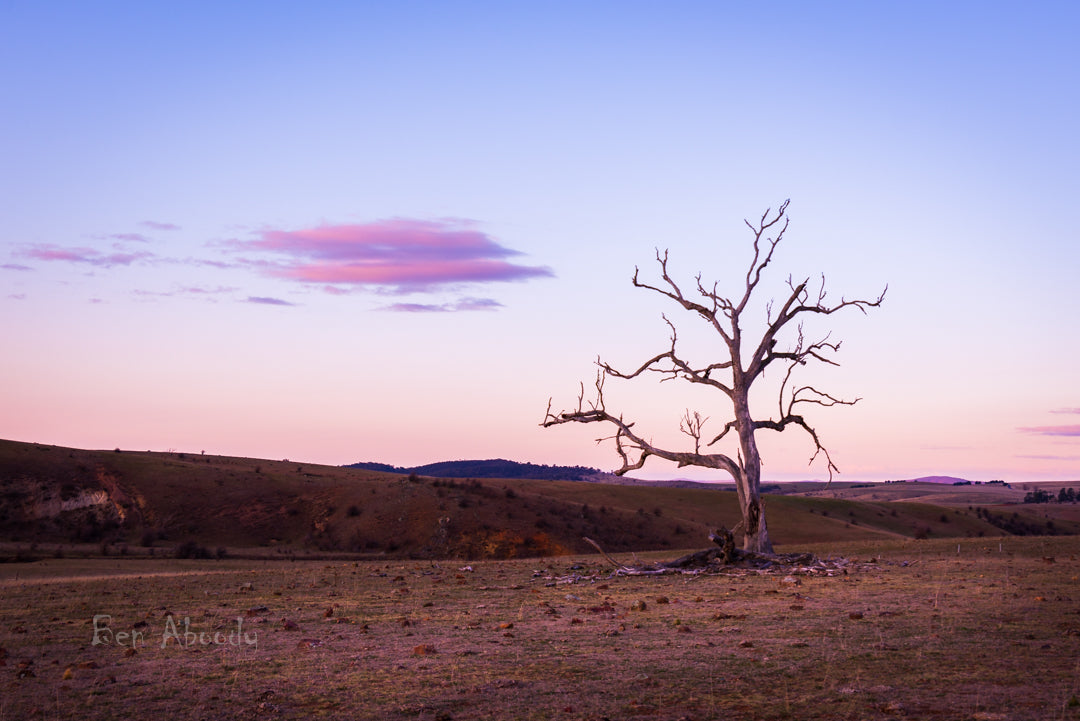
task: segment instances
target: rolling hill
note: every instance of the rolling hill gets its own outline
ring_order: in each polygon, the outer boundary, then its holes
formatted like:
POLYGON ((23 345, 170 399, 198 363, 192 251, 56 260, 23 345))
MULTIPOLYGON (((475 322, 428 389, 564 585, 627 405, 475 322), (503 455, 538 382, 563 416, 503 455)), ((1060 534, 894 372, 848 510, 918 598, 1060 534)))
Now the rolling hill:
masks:
MULTIPOLYGON (((590 551, 582 536, 593 538, 613 552, 707 547, 707 532, 719 524, 732 527, 739 521, 735 493, 724 490, 529 479, 446 479, 294 462, 178 453, 83 450, 0 440, 0 540, 12 544, 96 545, 103 551, 122 549, 130 554, 171 553, 184 548, 246 549, 263 555, 317 553, 466 558, 537 556, 590 551)), ((1006 532, 1080 533, 1080 521, 1049 514, 1063 509, 1006 505, 1012 501, 988 497, 965 505, 961 493, 986 486, 944 486, 940 484, 892 484, 867 487, 767 496, 768 523, 778 546, 895 537, 942 537, 996 535, 1006 532), (916 486, 932 487, 951 494, 945 499, 916 486), (857 492, 853 497, 830 497, 857 492)))

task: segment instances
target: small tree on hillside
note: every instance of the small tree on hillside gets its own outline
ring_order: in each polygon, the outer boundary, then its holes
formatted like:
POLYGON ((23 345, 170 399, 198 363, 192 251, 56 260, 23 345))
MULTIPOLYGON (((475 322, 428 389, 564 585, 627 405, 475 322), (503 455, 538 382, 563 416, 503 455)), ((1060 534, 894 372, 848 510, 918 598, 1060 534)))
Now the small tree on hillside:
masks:
POLYGON ((805 339, 801 320, 814 315, 830 315, 851 307, 862 311, 882 304, 885 291, 874 301, 842 299, 835 303, 827 303, 823 276, 819 287, 811 291, 809 278, 796 284, 789 276, 785 301, 775 313, 772 301, 767 304, 765 329, 759 337, 743 337, 743 316, 789 224, 786 200, 775 213, 768 209, 757 223, 745 222, 753 235, 753 255, 740 296, 721 296, 716 285, 704 285, 700 274, 695 278, 696 294, 689 298, 668 272, 668 251, 656 253, 661 282, 654 285, 640 281, 637 267, 631 282, 635 287, 655 291, 706 322, 722 340, 723 354, 717 361, 706 364, 692 364, 679 355, 676 325, 663 316, 670 329, 670 347, 626 374, 599 359, 594 400, 586 401, 583 383, 576 409, 553 412, 550 400, 542 426, 547 427, 568 423, 605 423, 615 428, 612 439, 623 464, 615 472, 618 476, 642 467, 651 455, 677 463, 679 467, 694 466, 721 469, 735 479, 742 518, 743 550, 761 553, 772 553, 760 491, 761 464, 756 435, 758 430, 783 431, 793 425, 807 433, 815 446, 811 462, 823 454, 830 477, 837 469, 815 430, 800 413, 807 406, 853 405, 858 399, 845 401, 808 385, 797 385, 792 378, 795 369, 814 361, 837 366, 831 357, 841 346, 827 335, 816 342, 805 339), (709 440, 703 430, 707 418, 688 408, 680 423, 680 431, 691 439, 692 450, 676 451, 658 447, 630 421, 606 410, 603 387, 606 378, 634 379, 648 372, 659 373, 662 381, 677 379, 711 388, 726 397, 732 418, 709 440), (750 412, 750 390, 770 367, 781 377, 777 416, 759 419, 750 412), (734 431, 739 446, 735 457, 706 451, 734 431), (793 329, 784 346, 780 346, 782 331, 793 329))

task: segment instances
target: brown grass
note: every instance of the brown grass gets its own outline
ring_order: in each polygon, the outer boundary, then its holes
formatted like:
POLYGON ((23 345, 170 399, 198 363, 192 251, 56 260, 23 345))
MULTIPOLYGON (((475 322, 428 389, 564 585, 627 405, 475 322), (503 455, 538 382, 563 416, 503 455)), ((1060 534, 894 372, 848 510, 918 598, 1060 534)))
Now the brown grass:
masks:
MULTIPOLYGON (((365 554, 369 556, 503 558, 589 552, 581 537, 595 538, 611 551, 676 549, 700 542, 716 524, 735 525, 739 519, 735 493, 707 488, 678 488, 528 480, 439 480, 293 462, 175 453, 88 451, 0 440, 0 558, 82 554, 86 545, 96 552, 169 555, 180 545, 191 541, 213 555, 219 547, 262 548, 262 555, 365 554), (108 494, 104 506, 58 511, 60 504, 87 493, 108 494)), ((1022 496, 1024 491, 984 485, 955 487, 932 484, 880 484, 867 488, 839 484, 811 496, 767 495, 767 519, 775 542, 786 545, 910 537, 974 537, 1000 534, 1002 528, 1032 532, 1080 533, 1080 504, 1001 505, 1022 496), (992 523, 978 512, 979 507, 991 509, 995 516, 1020 514, 1023 524, 992 523)))
POLYGON ((1079 719, 1080 704, 1080 537, 862 542, 811 548, 819 554, 851 558, 848 575, 831 578, 750 573, 712 576, 614 577, 596 556, 493 562, 365 562, 56 560, 0 567, 0 719, 228 718, 429 719, 1079 719), (93 643, 93 616, 109 614, 112 632, 141 632, 138 644, 93 643), (222 643, 161 643, 169 619, 195 634, 219 632, 222 643), (228 642, 238 620, 257 645, 228 642))

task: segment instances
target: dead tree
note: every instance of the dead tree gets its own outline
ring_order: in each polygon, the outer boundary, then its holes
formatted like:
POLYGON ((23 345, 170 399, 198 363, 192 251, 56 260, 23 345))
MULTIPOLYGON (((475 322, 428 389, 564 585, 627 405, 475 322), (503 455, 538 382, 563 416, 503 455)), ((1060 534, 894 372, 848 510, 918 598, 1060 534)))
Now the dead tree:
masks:
POLYGON ((765 327, 760 337, 743 338, 743 315, 788 227, 787 200, 773 213, 768 209, 757 223, 745 222, 753 235, 753 255, 740 296, 721 296, 715 283, 710 287, 703 284, 701 274, 696 275, 696 293, 688 297, 668 273, 668 251, 656 252, 661 281, 653 285, 640 281, 637 267, 632 280, 633 286, 654 291, 704 320, 721 338, 726 352, 718 361, 704 365, 693 365, 678 354, 676 325, 664 315, 670 330, 670 347, 626 374, 599 359, 594 398, 586 401, 583 383, 576 409, 553 412, 550 399, 542 427, 570 423, 604 423, 614 427, 614 435, 597 441, 612 440, 623 464, 615 472, 618 476, 642 467, 651 455, 679 465, 720 469, 734 478, 742 517, 743 550, 758 553, 773 553, 760 493, 761 461, 756 438, 757 430, 783 431, 794 425, 809 435, 814 447, 810 462, 823 455, 830 478, 838 471, 814 427, 800 413, 806 406, 854 405, 859 399, 845 401, 809 385, 796 385, 792 371, 811 362, 838 365, 831 357, 841 346, 828 335, 816 341, 806 340, 801 320, 816 315, 830 315, 851 307, 862 311, 882 305, 885 291, 875 300, 845 300, 827 303, 824 276, 813 290, 808 278, 796 284, 789 275, 784 303, 774 312, 774 302, 767 303, 765 327), (603 385, 607 378, 634 379, 650 371, 659 374, 662 381, 677 379, 715 389, 728 399, 732 419, 710 440, 702 433, 707 417, 688 409, 680 423, 680 431, 691 439, 692 450, 676 451, 656 446, 631 422, 606 410, 603 385), (769 368, 780 377, 778 416, 758 420, 752 413, 749 402, 750 390, 769 368), (735 456, 707 450, 733 432, 738 437, 735 456), (794 329, 793 337, 781 338, 782 331, 794 329))

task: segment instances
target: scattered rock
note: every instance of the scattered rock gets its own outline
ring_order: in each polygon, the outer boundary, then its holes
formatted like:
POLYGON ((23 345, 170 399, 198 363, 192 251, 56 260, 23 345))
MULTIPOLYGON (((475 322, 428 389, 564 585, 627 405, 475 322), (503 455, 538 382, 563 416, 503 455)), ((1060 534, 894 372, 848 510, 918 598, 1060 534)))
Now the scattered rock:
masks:
POLYGON ((669 604, 670 602, 669 598, 666 596, 660 596, 655 599, 656 604, 669 604))
POLYGON ((282 618, 280 623, 282 630, 289 631, 296 631, 301 630, 299 626, 295 621, 286 618, 282 618))
POLYGON ((647 605, 645 601, 640 599, 633 602, 629 608, 633 611, 643 611, 647 610, 647 605))
POLYGON ((412 652, 414 656, 427 656, 436 655, 438 652, 435 646, 428 644, 422 644, 415 647, 412 652))

